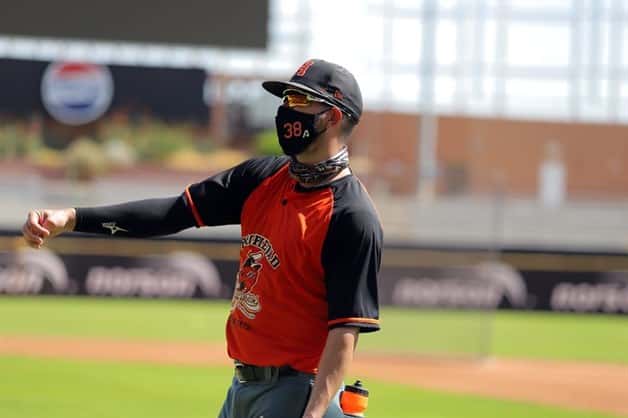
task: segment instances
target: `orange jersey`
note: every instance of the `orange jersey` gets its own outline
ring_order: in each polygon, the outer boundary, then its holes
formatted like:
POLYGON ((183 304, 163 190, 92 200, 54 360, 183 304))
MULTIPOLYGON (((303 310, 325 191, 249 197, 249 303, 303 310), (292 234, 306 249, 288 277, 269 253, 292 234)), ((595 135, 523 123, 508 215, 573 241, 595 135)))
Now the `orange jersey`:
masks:
POLYGON ((228 352, 231 357, 245 363, 263 366, 278 366, 287 365, 304 372, 316 372, 329 329, 338 326, 354 326, 365 332, 379 330, 379 314, 377 294, 377 275, 381 259, 382 230, 375 210, 366 192, 355 176, 350 175, 337 180, 326 186, 309 189, 301 188, 288 172, 288 157, 254 159, 187 188, 184 196, 198 226, 240 223, 242 230, 240 261, 229 319, 226 328, 228 352))

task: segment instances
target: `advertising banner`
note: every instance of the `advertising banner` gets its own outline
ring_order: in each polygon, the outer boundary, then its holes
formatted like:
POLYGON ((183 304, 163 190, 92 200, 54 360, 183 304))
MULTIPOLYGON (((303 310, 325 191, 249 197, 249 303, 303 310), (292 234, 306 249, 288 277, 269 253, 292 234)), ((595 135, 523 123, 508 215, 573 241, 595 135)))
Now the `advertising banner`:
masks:
POLYGON ((41 294, 163 298, 229 298, 233 284, 229 288, 230 277, 235 278, 237 263, 214 261, 195 252, 183 251, 153 256, 139 256, 123 257, 119 256, 77 255, 59 255, 49 250, 22 249, 12 252, 0 252, 0 294, 41 294))
POLYGON ((137 118, 184 122, 207 123, 209 110, 203 93, 206 88, 207 74, 205 70, 141 66, 107 65, 82 62, 0 59, 0 116, 5 118, 28 117, 35 113, 41 114, 62 125, 79 126, 99 120, 104 116, 130 119, 125 123, 132 124, 137 118))
POLYGON ((383 268, 380 280, 383 303, 401 306, 435 309, 496 309, 543 310, 590 313, 600 312, 605 313, 628 314, 628 271, 607 272, 591 271, 574 272, 566 271, 540 271, 518 270, 507 264, 499 262, 490 262, 468 267, 434 268, 383 268))
MULTIPOLYGON (((628 254, 613 254, 512 250, 490 255, 479 251, 465 250, 387 247, 384 251, 380 280, 380 304, 429 309, 483 309, 547 310, 566 312, 628 314, 628 254)), ((231 240, 176 240, 172 239, 144 240, 98 238, 82 236, 58 237, 50 243, 50 249, 34 250, 23 246, 17 234, 0 233, 0 294, 50 294, 113 297, 180 298, 231 298, 239 266, 239 242, 231 240)))

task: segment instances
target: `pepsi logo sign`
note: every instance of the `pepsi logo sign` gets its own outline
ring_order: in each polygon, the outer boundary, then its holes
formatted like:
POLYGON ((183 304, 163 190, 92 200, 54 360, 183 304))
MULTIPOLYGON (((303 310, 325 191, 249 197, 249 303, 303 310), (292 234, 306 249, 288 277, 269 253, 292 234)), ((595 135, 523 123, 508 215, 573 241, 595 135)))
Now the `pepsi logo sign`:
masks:
POLYGON ((44 74, 42 81, 42 98, 45 107, 52 117, 60 122, 70 125, 81 125, 94 121, 103 115, 110 106, 113 95, 113 80, 110 72, 107 67, 86 63, 53 63, 49 65, 44 74))

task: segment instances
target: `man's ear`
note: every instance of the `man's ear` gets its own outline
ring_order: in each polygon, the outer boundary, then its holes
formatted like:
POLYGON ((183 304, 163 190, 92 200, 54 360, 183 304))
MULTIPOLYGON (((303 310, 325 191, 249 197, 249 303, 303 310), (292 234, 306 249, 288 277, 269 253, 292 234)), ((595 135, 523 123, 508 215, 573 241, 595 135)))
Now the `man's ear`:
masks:
POLYGON ((329 121, 331 127, 342 121, 343 116, 341 111, 338 108, 332 107, 330 109, 322 114, 318 122, 320 126, 326 125, 329 121))
POLYGON ((340 109, 336 108, 337 107, 332 107, 331 110, 331 114, 330 121, 332 122, 332 126, 342 121, 343 115, 340 109))

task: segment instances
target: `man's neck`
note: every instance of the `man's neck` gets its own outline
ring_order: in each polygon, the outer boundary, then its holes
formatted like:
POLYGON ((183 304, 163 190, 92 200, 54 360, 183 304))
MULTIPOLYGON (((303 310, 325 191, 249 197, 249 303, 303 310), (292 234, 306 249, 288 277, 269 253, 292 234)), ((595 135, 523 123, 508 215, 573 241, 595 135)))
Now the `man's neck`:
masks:
POLYGON ((291 166, 291 171, 295 179, 304 187, 315 187, 332 182, 346 176, 350 175, 351 171, 348 166, 348 156, 346 146, 336 141, 332 143, 326 142, 320 145, 319 148, 311 149, 306 153, 299 154, 291 166), (315 181, 317 177, 321 181, 315 181))
POLYGON ((296 156, 296 159, 303 164, 314 165, 332 158, 340 152, 344 145, 336 138, 332 138, 326 141, 320 141, 321 137, 317 142, 314 143, 312 148, 296 156))
MULTIPOLYGON (((351 174, 351 170, 348 168, 346 168, 341 171, 335 176, 329 180, 324 184, 328 184, 335 181, 347 176, 351 174)), ((299 186, 305 189, 314 188, 321 186, 319 185, 315 185, 302 183, 297 180, 299 186)))

